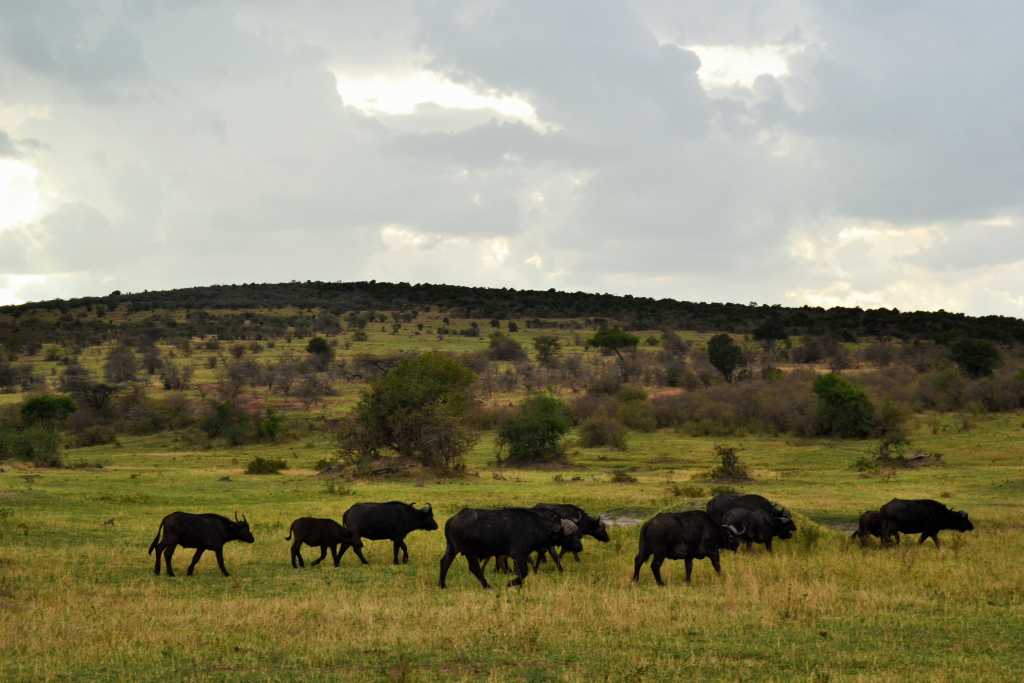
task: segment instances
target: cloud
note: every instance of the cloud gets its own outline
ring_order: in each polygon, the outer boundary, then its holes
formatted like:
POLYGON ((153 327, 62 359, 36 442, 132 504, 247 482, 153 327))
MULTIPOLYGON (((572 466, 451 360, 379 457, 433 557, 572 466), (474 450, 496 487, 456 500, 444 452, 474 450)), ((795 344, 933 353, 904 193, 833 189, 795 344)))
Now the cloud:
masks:
POLYGON ((846 4, 809 0, 718 2, 513 0, 375 3, 170 3, 14 2, 0 6, 0 164, 17 164, 22 208, 15 217, 0 215, 0 275, 34 283, 0 288, 0 297, 63 296, 219 282, 304 279, 386 279, 619 292, 690 299, 799 303, 840 302, 1022 314, 1021 283, 1024 149, 1016 130, 1024 115, 1024 92, 1016 86, 1024 60, 1016 46, 1024 25, 1024 9, 1007 1, 984 7, 959 3, 846 4))

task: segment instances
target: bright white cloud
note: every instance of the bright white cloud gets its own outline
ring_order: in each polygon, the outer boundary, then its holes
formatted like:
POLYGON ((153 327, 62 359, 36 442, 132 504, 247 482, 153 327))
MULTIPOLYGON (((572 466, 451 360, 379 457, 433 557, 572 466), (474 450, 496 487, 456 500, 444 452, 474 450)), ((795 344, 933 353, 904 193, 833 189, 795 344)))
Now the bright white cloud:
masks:
POLYGON ((30 164, 14 159, 0 159, 0 230, 39 220, 47 210, 47 203, 40 185, 39 171, 30 164))
POLYGON ((697 73, 701 82, 705 87, 714 88, 739 86, 748 87, 752 85, 759 75, 768 75, 778 78, 789 73, 788 61, 790 57, 803 51, 804 46, 787 44, 767 44, 754 46, 734 45, 689 45, 685 47, 697 54, 701 63, 697 73))

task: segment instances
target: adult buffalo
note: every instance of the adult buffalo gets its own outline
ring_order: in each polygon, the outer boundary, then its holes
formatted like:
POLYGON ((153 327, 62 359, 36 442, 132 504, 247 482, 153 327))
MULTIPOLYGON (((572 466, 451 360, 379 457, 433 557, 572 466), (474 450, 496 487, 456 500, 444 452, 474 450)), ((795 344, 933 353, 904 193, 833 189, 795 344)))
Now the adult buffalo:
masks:
MULTIPOLYGON (((353 550, 363 564, 368 564, 362 552, 361 538, 372 540, 391 540, 393 544, 393 564, 399 564, 399 550, 403 553, 402 563, 408 563, 409 555, 404 539, 411 531, 424 530, 430 531, 438 529, 429 503, 420 509, 403 502, 391 501, 382 503, 356 503, 343 514, 343 525, 351 532, 353 539, 360 542, 352 545, 353 550)), ((341 549, 341 556, 347 550, 347 546, 341 549)))
MULTIPOLYGON (((796 526, 788 510, 762 496, 755 494, 719 494, 710 500, 706 507, 707 512, 717 524, 726 523, 726 514, 733 510, 738 509, 763 512, 771 518, 771 538, 779 538, 785 540, 791 538, 796 530, 796 526)), ((765 543, 767 549, 771 552, 771 545, 770 541, 756 541, 765 543)), ((754 541, 745 539, 748 550, 754 541)), ((764 517, 758 516, 762 521, 764 517)))
POLYGON ((176 546, 197 549, 187 570, 187 575, 191 576, 197 563, 207 549, 215 552, 218 565, 224 576, 230 576, 224 565, 223 554, 223 545, 233 539, 253 544, 254 539, 245 516, 239 521, 236 513, 234 521, 217 514, 196 514, 177 511, 164 517, 148 550, 148 554, 156 553, 154 573, 159 576, 161 567, 161 553, 164 557, 167 576, 173 577, 172 557, 176 546))
POLYGON ((879 508, 882 519, 881 537, 884 543, 889 543, 893 535, 899 533, 920 533, 919 543, 923 543, 927 538, 931 537, 935 545, 939 547, 938 533, 943 530, 972 531, 974 527, 966 512, 951 510, 938 501, 927 499, 906 500, 902 499, 894 499, 879 508))
POLYGON ((289 529, 289 534, 284 540, 294 540, 291 547, 291 561, 293 568, 304 567, 304 562, 300 550, 303 544, 314 547, 319 547, 321 552, 320 557, 312 562, 310 566, 316 566, 325 559, 328 549, 330 550, 335 568, 339 566, 342 553, 350 545, 361 549, 362 544, 359 538, 353 536, 350 530, 333 520, 325 518, 302 517, 293 521, 289 529))
MULTIPOLYGON (((881 512, 877 510, 869 510, 862 513, 859 518, 857 530, 851 534, 851 538, 859 539, 861 545, 865 545, 869 537, 872 536, 881 539, 883 538, 883 518, 881 512)), ((898 532, 894 532, 897 544, 900 540, 898 532)))
POLYGON ((481 509, 465 508, 449 519, 445 527, 446 551, 440 562, 439 587, 446 588, 446 576, 452 562, 460 553, 466 557, 470 570, 485 589, 489 587, 480 564, 481 559, 506 556, 513 558, 517 576, 507 585, 512 586, 521 585, 526 577, 528 560, 531 553, 567 543, 578 536, 578 527, 572 521, 560 518, 547 512, 523 508, 481 509))
POLYGON ((725 549, 735 551, 739 545, 739 540, 745 529, 732 527, 715 522, 710 515, 702 511, 659 513, 641 527, 638 553, 635 558, 633 581, 638 583, 640 569, 653 554, 651 570, 659 587, 664 585, 660 570, 665 559, 684 559, 687 584, 691 581, 693 559, 709 558, 716 573, 721 573, 720 550, 725 549))
MULTIPOLYGON (((581 508, 575 505, 566 504, 541 503, 533 506, 533 509, 550 511, 563 519, 568 519, 577 525, 579 532, 578 536, 589 536, 603 543, 610 542, 607 528, 602 520, 591 516, 581 508)), ((557 559, 552 553, 553 559, 560 560, 567 552, 571 552, 575 560, 579 562, 579 551, 563 544, 559 546, 557 559)), ((539 552, 535 565, 535 569, 544 558, 545 552, 539 552)))
POLYGON ((756 543, 765 545, 768 552, 772 552, 772 540, 776 537, 787 538, 791 535, 786 524, 780 518, 759 509, 749 509, 737 507, 726 512, 722 518, 721 524, 744 530, 738 539, 744 543, 748 551, 756 543))

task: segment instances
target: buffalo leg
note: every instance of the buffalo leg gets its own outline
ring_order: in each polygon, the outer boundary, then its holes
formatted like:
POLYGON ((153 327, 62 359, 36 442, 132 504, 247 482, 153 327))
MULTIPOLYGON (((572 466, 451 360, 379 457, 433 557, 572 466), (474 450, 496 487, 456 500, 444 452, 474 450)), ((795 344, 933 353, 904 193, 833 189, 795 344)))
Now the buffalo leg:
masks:
POLYGON ((555 552, 554 548, 549 548, 548 551, 557 568, 559 572, 563 571, 562 565, 557 553, 555 552))
POLYGON ((174 575, 172 564, 172 559, 175 548, 174 544, 167 544, 164 549, 164 561, 167 576, 173 577, 174 575))
POLYGON ((720 557, 718 553, 716 553, 709 556, 709 558, 716 573, 720 575, 721 573, 720 557))
POLYGON ((656 553, 652 562, 651 567, 652 574, 654 575, 657 585, 661 586, 665 585, 661 575, 661 567, 665 559, 665 556, 656 553))
POLYGON ((529 565, 529 561, 528 554, 518 554, 513 556, 513 560, 516 573, 516 577, 508 583, 508 587, 515 586, 521 586, 527 575, 527 569, 529 565))
POLYGON ((635 557, 634 566, 633 582, 635 583, 639 581, 639 577, 642 566, 646 563, 651 554, 642 547, 635 557))
POLYGON ((470 570, 480 583, 483 588, 486 589, 490 588, 490 587, 486 580, 485 576, 477 558, 474 556, 467 555, 466 557, 470 570))
POLYGON ((409 561, 409 555, 407 546, 403 538, 398 540, 398 547, 402 550, 403 556, 402 563, 406 565, 409 561))
POLYGON ((194 569, 204 552, 204 548, 200 548, 196 550, 187 570, 187 575, 189 576, 193 575, 194 569))
POLYGON ((352 546, 353 551, 360 560, 362 564, 366 565, 369 564, 363 554, 362 549, 356 546, 352 546))
POLYGON ((932 534, 931 532, 931 537, 934 543, 936 548, 940 548, 940 543, 938 537, 938 532, 933 532, 932 534))
POLYGON ((691 579, 693 563, 693 559, 688 557, 684 559, 685 567, 685 581, 687 584, 691 583, 691 579))
POLYGON ((333 544, 330 548, 332 556, 332 560, 335 568, 339 566, 341 557, 338 548, 339 547, 333 544))
POLYGON ((919 540, 919 544, 923 544, 927 539, 929 537, 929 533, 925 532, 920 535, 919 540))
POLYGON ((745 540, 745 547, 746 551, 751 552, 752 550, 752 541, 750 540, 745 540))
POLYGON ((311 566, 316 566, 322 562, 326 558, 328 546, 320 546, 321 553, 319 558, 311 562, 311 566))
POLYGON ((539 567, 542 561, 545 560, 545 550, 539 550, 536 554, 535 558, 532 563, 534 573, 539 573, 539 567))
MULTIPOLYGON (((565 554, 570 552, 564 547, 559 550, 559 559, 563 558, 565 554)), ((579 554, 575 551, 572 551, 572 554, 576 562, 580 562, 579 554)))
POLYGON ((440 560, 440 568, 439 585, 443 590, 446 586, 446 576, 451 564, 457 555, 458 554, 453 547, 448 546, 445 553, 440 560))
POLYGON ((772 554, 772 540, 773 539, 769 538, 765 541, 765 546, 768 552, 772 554))
POLYGON ((301 543, 296 539, 291 548, 291 559, 293 568, 297 568, 304 567, 304 561, 301 555, 300 548, 301 550, 301 543))
POLYGON ((160 575, 161 565, 161 558, 163 551, 163 545, 161 544, 156 547, 154 573, 158 576, 160 575))
POLYGON ((220 569, 224 577, 230 576, 224 565, 223 550, 222 548, 215 549, 217 562, 220 569))

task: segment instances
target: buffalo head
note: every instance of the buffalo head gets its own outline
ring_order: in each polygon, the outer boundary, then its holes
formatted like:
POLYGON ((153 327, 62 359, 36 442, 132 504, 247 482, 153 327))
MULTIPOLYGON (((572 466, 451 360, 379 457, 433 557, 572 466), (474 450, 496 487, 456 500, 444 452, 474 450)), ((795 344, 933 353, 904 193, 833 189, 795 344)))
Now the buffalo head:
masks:
POLYGON ((731 524, 725 524, 720 526, 723 531, 721 541, 721 548, 736 551, 739 547, 741 538, 746 532, 746 527, 737 527, 731 524))
POLYGON ((243 515, 241 520, 238 519, 238 515, 236 511, 233 529, 234 539, 248 543, 254 543, 254 537, 250 529, 249 525, 245 516, 243 515))
POLYGON ((421 508, 416 509, 419 518, 420 526, 417 528, 430 531, 438 529, 438 525, 433 515, 431 503, 427 503, 421 508))
POLYGON ((951 520, 951 525, 954 530, 961 531, 971 531, 974 529, 974 525, 970 520, 967 513, 963 511, 952 511, 951 520))

